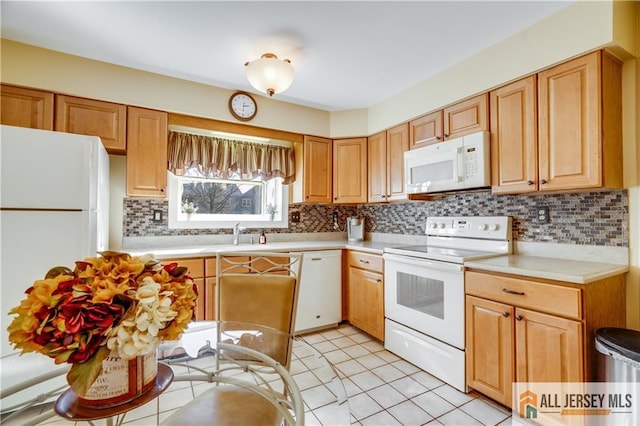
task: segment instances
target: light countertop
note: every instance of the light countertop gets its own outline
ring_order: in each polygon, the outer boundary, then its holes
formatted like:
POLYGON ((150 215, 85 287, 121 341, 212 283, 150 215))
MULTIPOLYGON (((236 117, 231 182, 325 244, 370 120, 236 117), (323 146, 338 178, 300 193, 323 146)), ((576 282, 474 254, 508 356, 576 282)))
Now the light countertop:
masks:
MULTIPOLYGON (((609 255, 606 247, 588 246, 588 247, 553 244, 544 244, 532 248, 521 243, 518 246, 524 253, 465 262, 465 266, 469 268, 536 278, 549 279, 580 284, 585 284, 629 271, 628 262, 622 263, 617 261, 609 263, 596 261, 602 259, 608 260, 616 258, 609 255), (544 257, 549 253, 553 253, 553 257, 544 257), (576 256, 584 260, 575 260, 576 256)), ((211 257, 222 251, 262 251, 285 252, 344 249, 357 250, 381 255, 385 247, 395 247, 417 242, 404 239, 393 241, 366 240, 361 242, 350 242, 346 239, 336 239, 275 241, 264 244, 206 244, 194 245, 154 246, 127 249, 123 250, 133 255, 152 254, 158 259, 175 259, 197 257, 211 257)))
POLYGON ((402 245, 403 244, 386 243, 374 241, 351 242, 344 240, 330 240, 328 241, 299 241, 277 242, 262 244, 241 244, 237 245, 227 244, 219 244, 198 246, 166 247, 152 248, 154 247, 124 250, 133 255, 152 254, 158 259, 165 259, 169 258, 174 259, 196 257, 204 257, 215 256, 218 252, 225 251, 267 251, 282 252, 345 249, 358 250, 378 254, 382 254, 385 247, 402 245))
POLYGON ((517 254, 515 255, 503 256, 466 262, 465 267, 481 270, 519 275, 537 278, 551 279, 579 284, 585 284, 629 271, 628 265, 617 264, 544 257, 517 254))

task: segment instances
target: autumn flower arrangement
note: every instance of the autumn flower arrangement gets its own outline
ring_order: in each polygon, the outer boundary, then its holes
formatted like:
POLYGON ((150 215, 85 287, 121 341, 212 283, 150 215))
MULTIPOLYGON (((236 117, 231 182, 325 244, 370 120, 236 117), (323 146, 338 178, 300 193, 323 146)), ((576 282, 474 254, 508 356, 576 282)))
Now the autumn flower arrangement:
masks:
POLYGON ((192 319, 197 295, 196 287, 184 268, 175 263, 163 265, 151 256, 134 257, 125 253, 105 252, 98 257, 77 261, 73 271, 65 267, 52 268, 43 280, 38 280, 26 291, 27 297, 9 313, 17 316, 8 327, 9 341, 24 353, 39 352, 54 359, 57 364, 66 362, 73 364, 67 376, 71 388, 79 395, 84 395, 102 371, 102 361, 114 350, 123 359, 128 360, 154 351, 163 340, 177 340, 192 319))

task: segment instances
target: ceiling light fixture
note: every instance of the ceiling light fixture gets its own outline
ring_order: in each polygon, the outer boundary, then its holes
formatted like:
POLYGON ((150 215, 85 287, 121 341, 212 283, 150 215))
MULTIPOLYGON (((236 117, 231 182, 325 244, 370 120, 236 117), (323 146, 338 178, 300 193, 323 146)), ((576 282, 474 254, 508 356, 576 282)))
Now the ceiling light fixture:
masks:
POLYGON ((260 59, 245 63, 247 77, 251 85, 258 90, 272 96, 285 90, 292 84, 294 76, 294 70, 289 59, 279 60, 275 54, 269 53, 264 53, 260 59))

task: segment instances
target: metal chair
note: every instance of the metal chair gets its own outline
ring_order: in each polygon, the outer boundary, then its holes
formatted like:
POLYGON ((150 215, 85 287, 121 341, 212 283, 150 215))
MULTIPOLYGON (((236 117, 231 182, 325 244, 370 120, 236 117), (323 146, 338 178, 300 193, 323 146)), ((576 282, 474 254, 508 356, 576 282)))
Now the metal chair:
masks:
MULTIPOLYGON (((296 254, 265 252, 219 252, 217 258, 216 318, 221 321, 234 321, 261 325, 273 328, 293 336, 300 285, 302 254, 296 254)), ((251 347, 268 355, 288 368, 290 364, 292 346, 290 338, 282 341, 255 341, 251 347)))
POLYGON ((217 280, 216 291, 217 343, 213 349, 213 365, 210 369, 196 368, 199 374, 177 375, 175 380, 206 381, 222 385, 211 388, 169 417, 163 424, 172 425, 206 424, 227 425, 304 425, 304 406, 300 391, 288 370, 291 358, 302 258, 302 254, 292 254, 265 252, 221 252, 217 258, 217 280), (246 333, 241 331, 249 323, 274 329, 281 333, 246 333))

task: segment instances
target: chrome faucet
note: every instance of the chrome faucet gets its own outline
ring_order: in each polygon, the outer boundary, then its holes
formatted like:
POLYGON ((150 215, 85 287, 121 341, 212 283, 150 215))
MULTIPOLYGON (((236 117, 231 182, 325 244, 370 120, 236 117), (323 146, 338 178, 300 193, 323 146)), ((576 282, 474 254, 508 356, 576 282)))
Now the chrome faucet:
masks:
POLYGON ((238 245, 239 243, 239 238, 241 231, 245 230, 247 228, 240 226, 240 223, 236 223, 234 226, 233 231, 233 245, 238 245))

